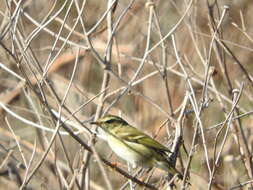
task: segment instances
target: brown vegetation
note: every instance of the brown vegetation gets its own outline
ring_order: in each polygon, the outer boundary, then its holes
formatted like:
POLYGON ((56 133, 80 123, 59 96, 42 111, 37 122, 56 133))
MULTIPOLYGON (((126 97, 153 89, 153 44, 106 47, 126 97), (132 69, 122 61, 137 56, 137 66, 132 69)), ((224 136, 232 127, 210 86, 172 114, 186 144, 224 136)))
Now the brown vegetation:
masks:
POLYGON ((75 0, 40 0, 10 1, 0 3, 0 134, 0 189, 89 189, 93 190, 116 189, 229 189, 251 188, 253 180, 252 146, 253 116, 253 21, 252 17, 253 5, 250 0, 234 1, 200 1, 188 0, 184 1, 140 0, 110 0, 106 1, 96 0, 79 1, 75 0), (128 165, 113 154, 104 141, 95 136, 96 130, 88 123, 106 113, 119 115, 129 122, 149 134, 178 154, 176 167, 185 174, 183 182, 175 178, 168 182, 167 174, 158 169, 144 170, 140 168, 129 170, 128 165), (177 146, 181 137, 183 140, 179 150, 177 146))

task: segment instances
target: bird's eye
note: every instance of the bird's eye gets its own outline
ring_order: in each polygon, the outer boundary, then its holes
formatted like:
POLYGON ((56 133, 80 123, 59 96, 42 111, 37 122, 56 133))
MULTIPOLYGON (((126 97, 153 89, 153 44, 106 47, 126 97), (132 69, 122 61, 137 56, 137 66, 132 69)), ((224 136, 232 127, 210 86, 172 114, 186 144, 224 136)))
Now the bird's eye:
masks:
POLYGON ((105 122, 109 124, 114 122, 114 120, 109 120, 105 122))

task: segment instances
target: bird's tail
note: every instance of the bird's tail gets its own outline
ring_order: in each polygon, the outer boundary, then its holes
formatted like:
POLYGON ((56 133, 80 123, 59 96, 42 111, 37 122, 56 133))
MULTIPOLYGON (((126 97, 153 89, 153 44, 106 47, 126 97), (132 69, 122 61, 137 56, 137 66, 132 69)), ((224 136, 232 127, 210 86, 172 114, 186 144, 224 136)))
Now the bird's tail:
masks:
POLYGON ((174 167, 170 167, 169 169, 169 173, 173 175, 177 175, 179 179, 183 180, 183 176, 181 172, 180 172, 174 167))

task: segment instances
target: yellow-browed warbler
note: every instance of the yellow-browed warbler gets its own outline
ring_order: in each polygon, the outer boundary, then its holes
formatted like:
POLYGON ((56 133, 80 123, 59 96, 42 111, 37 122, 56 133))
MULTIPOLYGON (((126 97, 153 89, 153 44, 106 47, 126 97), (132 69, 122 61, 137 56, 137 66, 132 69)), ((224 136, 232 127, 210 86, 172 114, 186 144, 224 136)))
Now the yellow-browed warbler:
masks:
POLYGON ((120 157, 131 164, 135 167, 138 166, 150 168, 155 167, 159 168, 174 175, 177 174, 180 179, 182 179, 182 174, 170 163, 168 159, 171 152, 170 150, 149 136, 140 131, 136 128, 130 125, 123 119, 117 116, 112 115, 108 115, 101 118, 94 122, 91 122, 91 124, 95 124, 99 126, 103 131, 105 135, 105 138, 109 145, 112 150, 120 157))

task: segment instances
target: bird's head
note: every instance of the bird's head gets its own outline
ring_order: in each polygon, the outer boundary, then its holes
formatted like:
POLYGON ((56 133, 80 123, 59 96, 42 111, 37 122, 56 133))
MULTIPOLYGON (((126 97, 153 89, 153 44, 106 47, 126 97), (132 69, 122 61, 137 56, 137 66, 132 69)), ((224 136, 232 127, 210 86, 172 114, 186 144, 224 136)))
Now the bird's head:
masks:
POLYGON ((128 123, 126 121, 119 117, 114 115, 106 115, 106 116, 99 118, 97 121, 91 122, 91 124, 95 124, 106 130, 109 130, 122 125, 127 125, 128 123))

